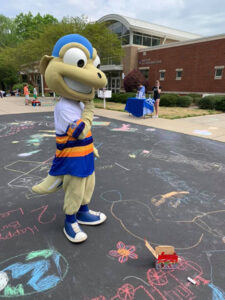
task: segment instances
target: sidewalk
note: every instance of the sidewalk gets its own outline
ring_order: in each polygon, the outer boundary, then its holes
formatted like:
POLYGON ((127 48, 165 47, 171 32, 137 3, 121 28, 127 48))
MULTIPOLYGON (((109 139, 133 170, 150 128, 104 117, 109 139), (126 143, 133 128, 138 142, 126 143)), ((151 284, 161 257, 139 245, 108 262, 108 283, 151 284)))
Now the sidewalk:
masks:
POLYGON ((21 97, 16 97, 11 96, 7 97, 0 98, 0 115, 11 114, 31 113, 44 112, 54 111, 54 107, 55 103, 53 98, 48 98, 42 99, 44 98, 39 98, 42 102, 42 106, 38 106, 34 107, 30 104, 26 106, 25 105, 25 98, 21 97))
POLYGON ((166 119, 155 119, 150 117, 142 118, 137 118, 130 115, 126 112, 120 112, 101 109, 95 109, 95 114, 99 116, 106 117, 123 121, 152 127, 186 134, 201 137, 218 141, 225 142, 225 114, 220 114, 203 116, 186 118, 172 120, 166 119))
MULTIPOLYGON (((126 112, 121 112, 95 108, 95 114, 99 116, 115 119, 123 121, 152 127, 186 134, 200 137, 214 140, 222 142, 225 142, 225 114, 220 114, 195 117, 172 120, 164 119, 153 119, 149 117, 143 118, 137 118, 130 115, 126 112)), ((55 102, 53 98, 48 98, 42 99, 42 106, 38 106, 34 107, 30 105, 25 107, 24 102, 24 98, 20 97, 6 97, 0 100, 0 115, 11 114, 28 113, 49 112, 53 112, 54 108, 55 102)))

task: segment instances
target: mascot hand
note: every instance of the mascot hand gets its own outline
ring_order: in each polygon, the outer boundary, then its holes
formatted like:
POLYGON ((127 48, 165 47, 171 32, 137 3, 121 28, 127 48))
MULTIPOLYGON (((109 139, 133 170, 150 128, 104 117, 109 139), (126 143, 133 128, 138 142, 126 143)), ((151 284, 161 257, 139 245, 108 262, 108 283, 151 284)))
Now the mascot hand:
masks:
POLYGON ((93 153, 94 151, 94 156, 98 158, 100 157, 99 154, 98 150, 96 150, 98 149, 94 147, 93 153))
POLYGON ((78 139, 84 139, 89 131, 91 130, 92 124, 94 113, 94 103, 92 99, 91 101, 85 102, 84 101, 85 107, 81 117, 82 121, 85 123, 85 127, 81 134, 79 135, 78 139))

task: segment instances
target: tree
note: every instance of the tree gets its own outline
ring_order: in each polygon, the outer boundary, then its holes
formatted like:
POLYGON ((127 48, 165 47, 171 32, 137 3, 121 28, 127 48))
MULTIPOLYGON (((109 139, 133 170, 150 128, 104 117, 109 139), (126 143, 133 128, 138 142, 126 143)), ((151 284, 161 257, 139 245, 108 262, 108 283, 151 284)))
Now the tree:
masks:
POLYGON ((106 58, 112 57, 116 57, 121 58, 123 54, 123 50, 121 46, 121 42, 118 38, 116 34, 110 31, 104 23, 100 23, 96 22, 97 23, 88 23, 85 27, 81 32, 84 36, 88 38, 97 50, 98 53, 101 59, 103 60, 106 58))
POLYGON ((5 15, 0 15, 0 47, 14 46, 16 38, 15 32, 15 28, 14 23, 10 18, 3 16, 5 15))
POLYGON ((116 35, 110 31, 108 29, 104 23, 88 23, 87 18, 83 17, 67 18, 63 18, 62 22, 54 22, 55 19, 48 15, 41 17, 39 13, 38 15, 34 18, 30 12, 29 14, 25 15, 21 14, 16 18, 16 29, 18 33, 20 41, 12 47, 5 47, 4 49, 0 47, 0 85, 3 80, 1 74, 1 72, 4 73, 6 69, 14 70, 15 77, 18 76, 18 72, 22 69, 26 72, 26 70, 33 67, 33 63, 40 60, 44 54, 51 55, 54 46, 57 40, 61 37, 68 34, 75 33, 81 34, 91 41, 93 45, 96 49, 101 59, 105 57, 112 57, 116 56, 120 58, 123 53, 120 41, 116 35), (37 19, 42 18, 42 25, 34 27, 35 22, 34 21, 35 18, 37 19), (46 24, 43 22, 49 22, 51 23, 46 24))
POLYGON ((20 40, 31 39, 35 38, 40 35, 39 34, 39 33, 44 31, 45 25, 53 24, 57 24, 58 20, 54 17, 51 15, 47 14, 43 16, 39 15, 41 14, 39 13, 35 16, 34 17, 30 11, 28 14, 25 14, 21 13, 17 15, 14 21, 15 27, 15 32, 17 36, 18 36, 20 40))
POLYGON ((32 63, 37 60, 40 60, 42 56, 46 54, 51 55, 53 47, 58 39, 63 36, 72 33, 76 33, 80 34, 84 36, 91 41, 93 45, 97 50, 100 57, 113 56, 120 56, 123 54, 120 42, 116 35, 110 32, 104 24, 100 23, 91 23, 85 24, 83 20, 79 18, 74 18, 71 23, 62 22, 57 24, 51 25, 46 26, 44 32, 40 33, 38 38, 25 40, 23 43, 17 46, 17 50, 11 49, 15 61, 15 65, 20 66, 23 64, 28 64, 32 63))
POLYGON ((148 82, 140 71, 135 69, 125 76, 124 83, 124 90, 125 88, 126 92, 130 92, 137 91, 138 86, 140 83, 144 85, 146 88, 147 91, 148 87, 148 82))

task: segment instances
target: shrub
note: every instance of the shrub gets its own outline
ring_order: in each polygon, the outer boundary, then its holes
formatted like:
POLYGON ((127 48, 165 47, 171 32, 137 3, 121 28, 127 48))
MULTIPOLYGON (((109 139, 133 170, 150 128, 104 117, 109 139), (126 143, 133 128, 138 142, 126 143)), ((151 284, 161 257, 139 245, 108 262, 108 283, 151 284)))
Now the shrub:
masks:
POLYGON ((192 104, 193 100, 193 98, 189 96, 179 96, 176 101, 176 105, 180 107, 188 107, 192 104))
POLYGON ((193 99, 198 98, 200 97, 201 99, 201 95, 199 94, 191 93, 186 95, 187 96, 189 96, 193 98, 193 99))
POLYGON ((112 98, 111 99, 107 99, 107 101, 112 102, 120 103, 124 103, 125 104, 128 98, 131 98, 136 96, 136 93, 135 93, 129 92, 131 93, 124 93, 118 94, 120 93, 112 94, 112 98))
POLYGON ((223 97, 222 97, 216 101, 215 105, 215 109, 218 110, 225 111, 225 96, 223 97))
POLYGON ((202 99, 199 95, 199 97, 193 98, 193 104, 197 106, 199 105, 199 101, 202 99))
POLYGON ((165 94, 161 96, 160 102, 160 106, 168 106, 173 107, 171 106, 176 106, 177 101, 178 97, 178 95, 174 94, 165 94))
POLYGON ((223 96, 213 96, 210 95, 200 99, 199 104, 198 103, 199 108, 206 109, 215 109, 215 106, 216 102, 220 101, 221 98, 223 98, 223 96))
MULTIPOLYGON (((23 91, 25 83, 16 83, 18 84, 14 84, 12 89, 14 90, 19 89, 22 95, 23 93, 23 91)), ((33 86, 29 84, 28 83, 28 88, 30 92, 33 92, 33 86)))

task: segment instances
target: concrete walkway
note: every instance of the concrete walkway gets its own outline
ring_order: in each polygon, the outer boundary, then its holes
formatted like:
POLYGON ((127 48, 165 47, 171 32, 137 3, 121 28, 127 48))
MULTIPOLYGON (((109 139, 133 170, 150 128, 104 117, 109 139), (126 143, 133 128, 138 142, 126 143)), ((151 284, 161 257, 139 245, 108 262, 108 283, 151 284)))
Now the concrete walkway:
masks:
MULTIPOLYGON (((106 117, 136 124, 154 127, 155 128, 165 129, 171 131, 197 136, 218 141, 225 142, 225 114, 220 114, 195 117, 172 120, 157 118, 159 119, 154 119, 150 117, 142 118, 137 118, 130 115, 126 112, 121 112, 95 108, 95 114, 99 116, 106 117)), ((24 104, 24 98, 20 97, 7 97, 0 100, 0 115, 11 114, 28 113, 49 112, 53 112, 55 103, 54 99, 50 98, 42 99, 42 106, 33 107, 32 105, 26 106, 24 104)))

